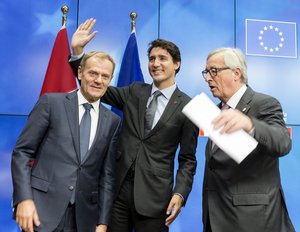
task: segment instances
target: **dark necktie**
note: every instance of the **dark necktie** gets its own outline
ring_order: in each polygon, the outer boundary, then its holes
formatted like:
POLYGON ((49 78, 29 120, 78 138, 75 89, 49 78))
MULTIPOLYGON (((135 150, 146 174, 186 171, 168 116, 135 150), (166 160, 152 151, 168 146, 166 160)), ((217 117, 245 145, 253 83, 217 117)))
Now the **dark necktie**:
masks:
POLYGON ((153 97, 147 109, 146 108, 145 121, 145 126, 144 131, 145 129, 145 134, 147 134, 151 131, 154 119, 155 113, 157 109, 158 95, 159 97, 162 93, 158 90, 153 93, 153 97))
POLYGON ((85 112, 81 120, 80 125, 80 146, 81 162, 88 150, 89 146, 90 135, 91 125, 91 118, 90 111, 92 107, 92 105, 88 103, 83 104, 83 105, 85 109, 85 112))

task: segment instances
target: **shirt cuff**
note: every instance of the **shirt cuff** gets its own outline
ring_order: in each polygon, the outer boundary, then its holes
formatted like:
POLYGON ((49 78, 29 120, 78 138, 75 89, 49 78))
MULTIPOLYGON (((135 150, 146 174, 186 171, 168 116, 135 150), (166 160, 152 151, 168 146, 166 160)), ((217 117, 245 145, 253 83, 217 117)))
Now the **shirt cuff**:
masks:
POLYGON ((69 60, 71 63, 71 61, 75 61, 83 57, 84 53, 85 52, 80 53, 82 54, 76 55, 71 54, 71 56, 69 60))
POLYGON ((179 193, 174 193, 174 195, 177 195, 181 197, 182 201, 183 204, 184 202, 184 197, 179 193))

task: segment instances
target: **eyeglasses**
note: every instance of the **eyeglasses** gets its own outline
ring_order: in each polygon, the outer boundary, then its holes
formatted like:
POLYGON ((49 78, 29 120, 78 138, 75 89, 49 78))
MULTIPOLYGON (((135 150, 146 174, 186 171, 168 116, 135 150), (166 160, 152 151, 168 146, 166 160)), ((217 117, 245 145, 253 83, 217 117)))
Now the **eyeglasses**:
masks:
POLYGON ((206 80, 207 74, 208 73, 210 74, 211 78, 215 78, 213 77, 217 76, 218 72, 225 70, 230 69, 229 67, 224 67, 220 68, 216 68, 206 69, 202 71, 202 75, 205 80, 206 80))

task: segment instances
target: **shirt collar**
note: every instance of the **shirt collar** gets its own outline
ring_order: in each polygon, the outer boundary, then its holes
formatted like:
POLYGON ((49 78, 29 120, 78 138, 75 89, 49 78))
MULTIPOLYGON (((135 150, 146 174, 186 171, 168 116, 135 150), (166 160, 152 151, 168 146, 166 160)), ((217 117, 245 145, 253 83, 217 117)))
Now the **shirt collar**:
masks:
POLYGON ((88 101, 82 94, 80 90, 80 88, 78 92, 77 90, 78 102, 78 104, 79 106, 85 104, 83 103, 88 103, 92 105, 94 110, 95 110, 97 114, 99 111, 99 109, 100 99, 92 103, 88 102, 88 101))
POLYGON ((230 108, 231 108, 235 109, 240 100, 245 92, 246 92, 247 88, 246 84, 243 84, 239 90, 230 98, 226 104, 230 106, 230 108))
POLYGON ((151 97, 152 95, 155 91, 159 90, 165 98, 169 100, 171 97, 173 93, 177 87, 176 83, 175 83, 172 85, 166 88, 162 89, 161 90, 157 88, 154 84, 154 83, 152 84, 151 97))

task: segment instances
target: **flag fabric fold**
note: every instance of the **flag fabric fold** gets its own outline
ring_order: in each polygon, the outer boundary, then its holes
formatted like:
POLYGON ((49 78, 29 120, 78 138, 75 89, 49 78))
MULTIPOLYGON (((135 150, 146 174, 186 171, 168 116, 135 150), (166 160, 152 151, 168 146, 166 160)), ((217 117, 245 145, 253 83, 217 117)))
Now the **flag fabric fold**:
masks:
MULTIPOLYGON (((133 30, 132 32, 127 43, 125 51, 123 57, 119 73, 117 87, 121 87, 130 85, 131 83, 136 81, 140 82, 144 82, 144 80, 140 65, 140 63, 138 49, 135 30, 134 32, 133 30)), ((119 115, 122 119, 122 111, 121 111, 114 107, 112 107, 112 111, 119 115)))
POLYGON ((69 92, 74 90, 77 88, 76 81, 74 74, 68 62, 68 58, 70 54, 70 49, 69 45, 67 32, 66 27, 63 26, 57 35, 53 48, 44 80, 40 95, 41 96, 46 93, 55 92, 69 92))

